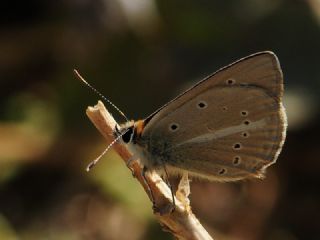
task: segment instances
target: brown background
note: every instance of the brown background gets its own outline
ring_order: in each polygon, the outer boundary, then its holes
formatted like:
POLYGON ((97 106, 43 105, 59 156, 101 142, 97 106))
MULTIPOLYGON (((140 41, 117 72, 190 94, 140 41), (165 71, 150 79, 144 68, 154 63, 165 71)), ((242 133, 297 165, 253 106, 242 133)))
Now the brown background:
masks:
MULTIPOLYGON (((86 78, 110 99, 132 119, 143 118, 187 87, 219 68, 239 58, 260 50, 272 50, 279 56, 285 78, 285 100, 289 121, 287 141, 277 163, 270 168, 265 181, 251 181, 227 184, 193 181, 191 198, 193 210, 215 239, 275 240, 320 239, 320 190, 320 140, 320 107, 320 7, 316 0, 303 1, 293 0, 172 1, 136 0, 98 0, 18 1, 2 1, 0 12, 0 239, 172 239, 171 235, 163 232, 151 213, 151 205, 141 188, 112 150, 91 173, 85 173, 85 166, 105 149, 104 141, 86 117, 84 111, 87 106, 97 103, 98 97, 74 78, 72 71, 74 67, 78 68, 86 78)), ((114 112, 115 118, 122 119, 114 112)))

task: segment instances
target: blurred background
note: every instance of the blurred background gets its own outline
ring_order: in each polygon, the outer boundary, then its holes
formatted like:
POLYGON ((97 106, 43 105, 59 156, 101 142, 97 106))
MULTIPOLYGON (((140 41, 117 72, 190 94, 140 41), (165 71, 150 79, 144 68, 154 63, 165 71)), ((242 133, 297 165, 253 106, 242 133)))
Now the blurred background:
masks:
MULTIPOLYGON (((320 0, 237 0, 225 1, 201 0, 197 1, 113 0, 97 0, 17 1, 2 1, 0 12, 0 239, 122 239, 126 240, 173 239, 170 234, 163 232, 152 214, 150 201, 116 154, 111 150, 90 174, 85 171, 86 165, 103 151, 106 146, 103 138, 86 117, 85 110, 88 105, 94 105, 99 98, 74 77, 71 69, 78 68, 85 78, 110 99, 132 119, 144 118, 187 87, 223 66, 241 57, 263 50, 272 50, 278 55, 285 77, 285 101, 289 122, 287 140, 277 163, 268 169, 267 178, 262 181, 247 181, 239 183, 211 183, 194 180, 191 187, 191 201, 194 213, 216 240, 248 240, 269 239, 275 240, 320 239, 320 157, 320 106, 320 0)), ((118 120, 123 120, 108 105, 118 120)))

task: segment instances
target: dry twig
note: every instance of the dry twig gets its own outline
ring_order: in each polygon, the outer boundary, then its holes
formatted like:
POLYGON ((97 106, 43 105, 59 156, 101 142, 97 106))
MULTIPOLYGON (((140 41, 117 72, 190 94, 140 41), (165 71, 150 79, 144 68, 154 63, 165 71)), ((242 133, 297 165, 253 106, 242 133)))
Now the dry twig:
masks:
MULTIPOLYGON (((189 184, 187 176, 183 176, 182 181, 181 181, 177 192, 176 207, 174 212, 162 215, 155 213, 157 218, 166 231, 170 232, 176 237, 181 240, 213 240, 200 223, 191 210, 188 197, 189 193, 189 184)), ((97 105, 93 107, 88 107, 86 113, 96 127, 106 139, 109 144, 114 140, 113 132, 117 123, 111 115, 106 109, 100 100, 97 105)), ((165 209, 172 205, 171 193, 169 188, 162 179, 156 172, 151 172, 147 171, 146 177, 149 187, 153 193, 156 206, 161 209, 165 209)), ((148 188, 141 174, 142 169, 140 165, 137 161, 133 161, 130 165, 134 175, 143 187, 149 196, 148 188)), ((113 147, 125 162, 132 157, 132 155, 124 144, 116 143, 113 147)))

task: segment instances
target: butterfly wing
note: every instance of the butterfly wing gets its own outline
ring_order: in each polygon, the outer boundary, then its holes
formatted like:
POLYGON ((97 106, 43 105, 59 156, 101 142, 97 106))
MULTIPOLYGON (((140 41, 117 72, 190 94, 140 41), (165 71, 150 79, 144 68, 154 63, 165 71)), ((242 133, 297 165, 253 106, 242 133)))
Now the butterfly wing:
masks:
POLYGON ((169 170, 178 172, 187 171, 192 175, 198 176, 210 179, 226 181, 240 179, 251 176, 261 177, 266 167, 275 162, 285 139, 286 121, 285 113, 281 103, 283 92, 283 82, 281 69, 276 56, 270 52, 262 52, 242 59, 220 70, 197 84, 170 102, 145 120, 146 125, 143 131, 140 143, 149 154, 151 164, 155 166, 165 164, 169 170))

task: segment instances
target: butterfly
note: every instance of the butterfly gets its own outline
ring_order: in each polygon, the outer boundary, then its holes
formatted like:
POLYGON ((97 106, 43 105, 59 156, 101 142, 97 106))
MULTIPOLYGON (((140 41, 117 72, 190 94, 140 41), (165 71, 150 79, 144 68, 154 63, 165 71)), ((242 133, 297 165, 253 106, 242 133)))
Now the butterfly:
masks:
MULTIPOLYGON (((233 181, 249 178, 263 178, 267 167, 276 162, 285 140, 287 124, 286 115, 282 101, 284 89, 282 72, 277 56, 272 52, 266 51, 250 55, 220 69, 196 84, 160 108, 143 120, 131 121, 115 106, 111 103, 128 120, 115 130, 116 140, 121 139, 139 160, 146 170, 154 170, 169 176, 181 175, 187 172, 189 176, 222 182, 233 181)), ((98 159, 89 165, 89 169, 95 165, 98 159)), ((86 82, 85 83, 100 95, 102 95, 86 82)))

